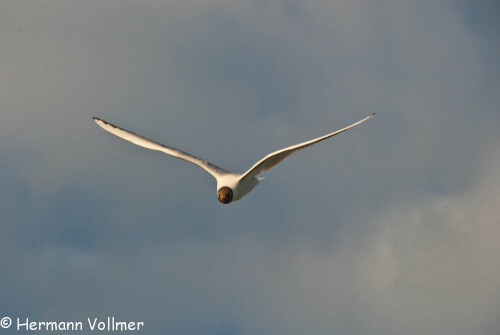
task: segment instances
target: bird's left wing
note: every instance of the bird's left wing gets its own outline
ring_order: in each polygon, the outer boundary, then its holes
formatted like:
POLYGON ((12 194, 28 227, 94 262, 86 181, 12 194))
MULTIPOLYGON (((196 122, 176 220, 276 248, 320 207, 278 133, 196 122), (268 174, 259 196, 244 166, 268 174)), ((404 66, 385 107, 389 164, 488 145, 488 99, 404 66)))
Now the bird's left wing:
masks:
POLYGON ((341 133, 367 120, 375 115, 377 113, 372 113, 372 114, 357 122, 339 130, 311 140, 288 147, 282 149, 269 154, 263 158, 255 164, 247 171, 241 176, 240 180, 250 177, 254 177, 270 169, 295 152, 314 144, 336 135, 341 133))
POLYGON ((94 120, 100 127, 116 136, 140 146, 153 150, 160 151, 172 156, 192 163, 202 168, 212 175, 215 179, 229 172, 206 161, 185 152, 153 141, 147 138, 116 126, 94 116, 94 120))

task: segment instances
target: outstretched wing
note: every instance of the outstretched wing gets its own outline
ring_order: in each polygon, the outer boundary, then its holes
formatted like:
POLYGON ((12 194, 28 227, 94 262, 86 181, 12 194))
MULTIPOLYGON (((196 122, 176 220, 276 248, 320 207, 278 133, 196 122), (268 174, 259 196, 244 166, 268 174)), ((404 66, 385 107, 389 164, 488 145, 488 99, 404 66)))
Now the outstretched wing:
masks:
POLYGON ((323 136, 301 143, 288 147, 282 149, 269 154, 255 164, 246 172, 241 176, 241 180, 248 177, 254 177, 270 169, 295 152, 343 132, 367 120, 377 113, 372 113, 372 114, 359 121, 344 128, 323 136))
POLYGON ((172 156, 192 163, 202 168, 212 175, 215 179, 229 172, 208 162, 199 158, 177 149, 166 146, 129 131, 125 130, 94 116, 94 121, 103 129, 119 137, 135 144, 152 150, 160 151, 172 156))

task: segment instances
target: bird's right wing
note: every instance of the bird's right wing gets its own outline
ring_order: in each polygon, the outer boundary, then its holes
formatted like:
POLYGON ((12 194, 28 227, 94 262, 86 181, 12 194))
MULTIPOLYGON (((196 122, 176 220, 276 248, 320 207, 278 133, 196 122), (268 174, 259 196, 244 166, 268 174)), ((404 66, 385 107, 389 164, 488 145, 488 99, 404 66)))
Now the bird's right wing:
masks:
POLYGON ((212 175, 215 179, 229 172, 204 160, 177 149, 169 147, 146 138, 142 136, 118 127, 101 119, 94 117, 93 119, 100 127, 116 136, 140 146, 153 150, 160 151, 172 156, 192 163, 202 168, 212 175))

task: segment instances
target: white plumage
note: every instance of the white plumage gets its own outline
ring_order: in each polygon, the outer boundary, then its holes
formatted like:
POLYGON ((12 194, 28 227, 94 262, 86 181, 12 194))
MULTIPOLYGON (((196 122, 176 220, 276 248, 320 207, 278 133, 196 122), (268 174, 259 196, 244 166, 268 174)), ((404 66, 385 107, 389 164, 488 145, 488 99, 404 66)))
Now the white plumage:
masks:
POLYGON ((295 152, 343 132, 363 122, 372 117, 374 113, 363 119, 344 128, 314 139, 284 148, 271 153, 260 160, 252 166, 249 170, 242 174, 234 173, 230 172, 199 158, 185 152, 153 141, 142 136, 116 126, 94 116, 94 121, 105 130, 121 138, 143 147, 153 150, 160 151, 175 157, 192 163, 202 168, 212 175, 217 181, 218 198, 220 202, 226 204, 240 199, 251 191, 263 178, 259 178, 258 175, 270 169, 295 152))

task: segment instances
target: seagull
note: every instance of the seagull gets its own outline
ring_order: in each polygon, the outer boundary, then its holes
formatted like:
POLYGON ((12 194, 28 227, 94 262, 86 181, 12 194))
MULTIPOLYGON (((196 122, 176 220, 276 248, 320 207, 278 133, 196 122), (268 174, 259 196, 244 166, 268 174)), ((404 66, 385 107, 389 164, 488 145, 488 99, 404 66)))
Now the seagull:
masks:
POLYGON ((220 203, 227 204, 239 200, 247 194, 265 178, 257 176, 270 169, 295 152, 334 136, 341 133, 362 123, 377 114, 373 113, 368 116, 344 128, 311 140, 294 145, 272 152, 253 165, 249 170, 242 174, 238 173, 234 173, 221 168, 207 161, 175 148, 164 145, 132 132, 121 128, 96 117, 93 117, 94 121, 102 128, 112 134, 137 145, 145 148, 161 152, 197 165, 213 176, 217 182, 217 196, 220 203))

